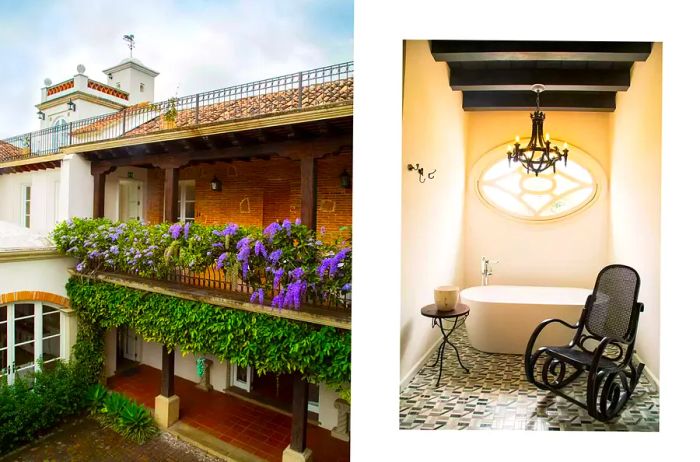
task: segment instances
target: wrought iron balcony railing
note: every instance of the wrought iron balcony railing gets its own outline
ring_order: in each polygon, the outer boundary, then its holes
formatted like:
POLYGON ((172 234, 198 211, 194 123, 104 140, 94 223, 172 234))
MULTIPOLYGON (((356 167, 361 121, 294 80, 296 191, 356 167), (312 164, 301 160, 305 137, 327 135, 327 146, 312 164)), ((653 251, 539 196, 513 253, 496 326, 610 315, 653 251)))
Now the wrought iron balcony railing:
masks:
MULTIPOLYGON (((212 289, 219 292, 226 293, 249 299, 255 290, 251 285, 238 277, 233 279, 222 270, 212 266, 200 272, 190 271, 186 269, 176 268, 161 278, 145 278, 136 271, 128 271, 123 273, 102 269, 103 273, 123 274, 134 277, 142 278, 146 280, 171 282, 179 285, 190 286, 206 289, 212 289)), ((302 303, 309 306, 326 310, 330 313, 350 313, 352 309, 352 298, 350 293, 321 296, 309 290, 303 298, 302 303)), ((273 298, 280 293, 278 289, 264 292, 264 305, 269 306, 273 298)))
POLYGON ((171 99, 156 103, 140 103, 113 113, 84 119, 16 136, 0 141, 0 163, 15 160, 44 156, 57 153, 64 147, 158 132, 165 130, 198 126, 212 123, 236 120, 352 102, 353 92, 354 62, 353 61, 211 91, 171 99))

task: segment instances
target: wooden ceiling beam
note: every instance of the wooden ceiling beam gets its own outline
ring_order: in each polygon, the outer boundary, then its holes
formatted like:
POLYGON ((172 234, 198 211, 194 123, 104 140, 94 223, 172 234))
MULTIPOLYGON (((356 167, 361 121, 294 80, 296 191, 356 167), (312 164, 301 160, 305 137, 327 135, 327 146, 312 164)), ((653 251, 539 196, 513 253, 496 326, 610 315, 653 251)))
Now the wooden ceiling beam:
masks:
POLYGON ((472 91, 529 91, 534 83, 544 84, 546 91, 543 96, 550 91, 590 91, 603 92, 626 91, 630 85, 630 69, 608 70, 518 69, 505 71, 492 69, 472 70, 454 68, 450 70, 450 85, 453 90, 472 91))
POLYGON ((635 62, 633 61, 645 61, 651 52, 652 42, 595 42, 539 41, 470 41, 448 40, 435 40, 430 42, 432 55, 436 61, 454 62, 463 61, 613 61, 635 62))
MULTIPOLYGON (((543 93, 540 98, 541 109, 545 111, 577 111, 610 112, 615 110, 616 92, 577 92, 553 91, 543 93)), ((530 91, 486 91, 468 92, 464 91, 463 96, 463 110, 468 111, 490 111, 522 110, 533 111, 535 106, 535 94, 530 91)))

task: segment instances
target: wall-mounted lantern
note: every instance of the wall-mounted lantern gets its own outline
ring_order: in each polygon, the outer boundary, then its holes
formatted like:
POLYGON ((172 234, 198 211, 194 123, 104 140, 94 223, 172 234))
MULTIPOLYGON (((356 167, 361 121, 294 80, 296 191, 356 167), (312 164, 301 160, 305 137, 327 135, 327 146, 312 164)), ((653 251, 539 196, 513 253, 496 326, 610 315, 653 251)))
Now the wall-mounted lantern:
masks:
POLYGON ((343 189, 350 189, 351 187, 351 175, 344 169, 340 176, 340 184, 343 189))
POLYGON ((213 191, 221 192, 222 190, 222 183, 216 176, 211 180, 210 184, 212 192, 213 191))
POLYGON ((76 111, 76 104, 70 100, 69 100, 67 104, 68 106, 68 110, 72 111, 76 111))
POLYGON ((41 111, 38 111, 37 114, 38 119, 41 120, 45 120, 45 113, 41 111))

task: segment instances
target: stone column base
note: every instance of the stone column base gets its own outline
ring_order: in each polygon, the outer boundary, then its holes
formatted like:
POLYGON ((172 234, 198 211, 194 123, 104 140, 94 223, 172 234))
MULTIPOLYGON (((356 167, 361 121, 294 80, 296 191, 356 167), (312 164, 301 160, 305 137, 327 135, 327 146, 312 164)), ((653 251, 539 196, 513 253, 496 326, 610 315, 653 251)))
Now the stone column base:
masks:
POLYGON ((165 429, 169 427, 179 419, 179 414, 180 398, 176 395, 169 397, 158 395, 155 399, 155 415, 154 417, 157 424, 160 428, 165 429))
POLYGON ((282 462, 313 462, 312 451, 308 448, 306 448, 303 453, 293 450, 290 446, 286 446, 288 447, 283 451, 283 455, 282 462))

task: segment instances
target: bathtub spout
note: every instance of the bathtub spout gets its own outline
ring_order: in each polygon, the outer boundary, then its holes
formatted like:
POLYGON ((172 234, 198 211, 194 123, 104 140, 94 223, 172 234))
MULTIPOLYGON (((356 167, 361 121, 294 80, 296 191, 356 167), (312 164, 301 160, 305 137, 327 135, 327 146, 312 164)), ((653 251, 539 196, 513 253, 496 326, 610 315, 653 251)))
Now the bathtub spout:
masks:
POLYGON ((493 274, 491 265, 498 264, 499 260, 491 262, 488 257, 482 256, 481 259, 481 286, 488 286, 488 277, 493 274))

